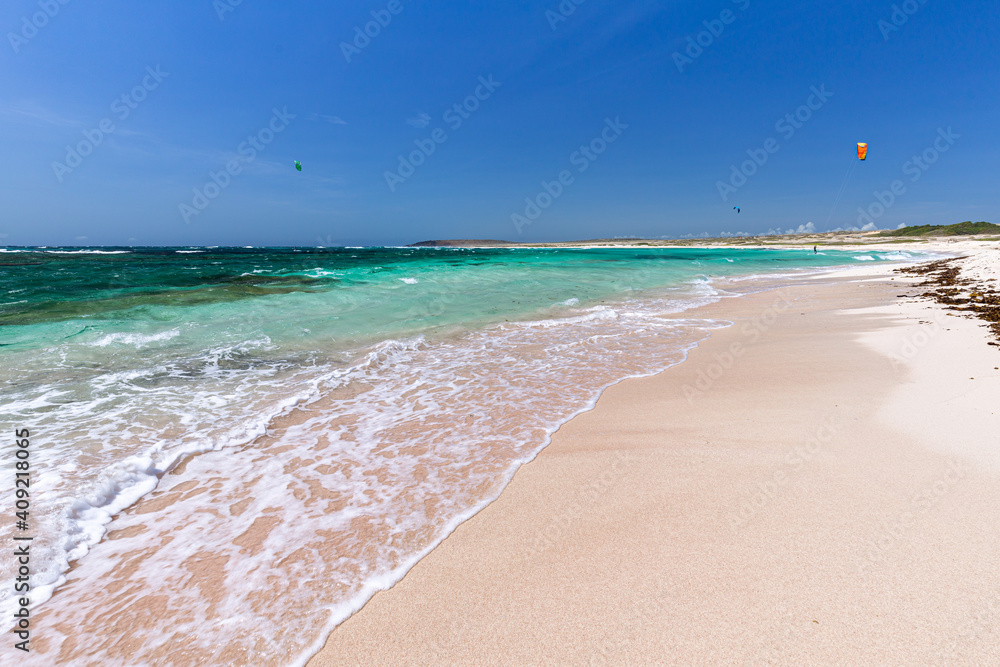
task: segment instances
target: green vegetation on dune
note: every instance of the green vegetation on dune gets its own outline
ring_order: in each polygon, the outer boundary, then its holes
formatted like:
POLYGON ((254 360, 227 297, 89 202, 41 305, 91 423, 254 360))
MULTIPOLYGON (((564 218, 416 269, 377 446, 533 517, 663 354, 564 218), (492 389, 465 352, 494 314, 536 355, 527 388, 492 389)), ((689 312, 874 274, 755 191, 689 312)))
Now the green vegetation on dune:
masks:
POLYGON ((895 230, 881 232, 879 236, 901 237, 926 236, 960 236, 984 234, 989 233, 994 234, 1000 232, 1000 225, 984 222, 975 222, 967 221, 961 223, 943 226, 939 225, 927 225, 907 227, 895 230))

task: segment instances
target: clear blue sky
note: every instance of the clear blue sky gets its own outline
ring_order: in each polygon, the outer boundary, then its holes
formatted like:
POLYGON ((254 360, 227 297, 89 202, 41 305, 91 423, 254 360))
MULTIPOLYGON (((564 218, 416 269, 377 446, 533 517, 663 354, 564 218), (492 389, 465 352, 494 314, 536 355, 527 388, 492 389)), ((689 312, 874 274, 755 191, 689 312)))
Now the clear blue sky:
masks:
POLYGON ((658 237, 793 229, 811 222, 818 231, 858 224, 858 207, 869 208, 898 179, 896 199, 874 220, 880 228, 977 220, 1000 222, 1000 79, 1000 6, 996 1, 910 0, 905 3, 882 1, 801 2, 565 0, 574 13, 559 15, 560 0, 487 2, 264 0, 180 0, 173 2, 6 0, 0 10, 0 243, 84 245, 335 245, 398 244, 436 238, 559 240, 632 235, 658 237), (724 200, 718 186, 769 140, 775 153, 724 200), (386 172, 399 173, 399 158, 434 140, 447 137, 403 182, 387 183, 386 172), (211 200, 194 196, 229 164, 238 172, 224 188, 208 187, 211 200), (281 130, 253 156, 243 142, 271 125, 281 130), (344 53, 375 12, 386 25, 344 53), (524 201, 544 193, 543 180, 559 195, 537 212, 524 201), (478 90, 466 117, 446 112, 478 90), (809 118, 797 128, 775 122, 796 111, 809 118), (605 139, 614 139, 600 155, 574 152, 605 139), (855 143, 868 142, 869 160, 857 162, 855 143), (537 213, 531 224, 515 226, 511 216, 537 213), (927 151, 934 164, 910 162, 927 151), (813 87, 833 94, 820 104, 813 87), (103 123, 115 130, 95 141, 103 123), (275 109, 295 117, 272 120, 275 109), (66 156, 79 145, 87 156, 66 156))

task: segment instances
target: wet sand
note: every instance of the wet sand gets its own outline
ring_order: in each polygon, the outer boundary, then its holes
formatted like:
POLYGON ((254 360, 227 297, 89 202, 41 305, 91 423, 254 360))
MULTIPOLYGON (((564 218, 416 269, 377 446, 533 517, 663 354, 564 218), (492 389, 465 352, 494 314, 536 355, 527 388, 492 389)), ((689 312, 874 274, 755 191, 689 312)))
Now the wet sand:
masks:
MULTIPOLYGON (((498 500, 463 525, 405 576, 336 629, 310 666, 465 664, 1000 664, 1000 576, 995 565, 1000 543, 999 349, 988 345, 983 323, 947 314, 937 304, 900 298, 916 280, 879 268, 721 302, 696 313, 735 321, 693 351, 687 361, 655 377, 629 380, 606 390, 595 409, 568 422, 535 461, 521 468, 498 500)), ((979 253, 976 270, 996 277, 997 259, 979 253)))

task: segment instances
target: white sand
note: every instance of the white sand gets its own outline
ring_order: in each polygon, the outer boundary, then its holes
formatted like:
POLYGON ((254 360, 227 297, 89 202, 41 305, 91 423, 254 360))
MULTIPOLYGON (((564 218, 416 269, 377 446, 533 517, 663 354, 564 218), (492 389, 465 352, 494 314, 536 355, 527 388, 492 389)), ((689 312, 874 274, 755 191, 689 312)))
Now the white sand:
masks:
MULTIPOLYGON (((312 665, 528 664, 1000 664, 1000 462, 997 411, 1000 398, 1000 349, 988 345, 982 324, 946 314, 936 305, 899 299, 914 281, 874 267, 850 278, 826 278, 811 285, 715 303, 705 313, 737 321, 691 353, 689 360, 656 377, 628 381, 607 390, 595 409, 569 422, 535 461, 521 469, 498 501, 466 523, 391 589, 378 595, 334 632, 312 665)), ((944 251, 975 251, 971 266, 983 275, 1000 276, 997 244, 960 242, 937 245, 944 251)))

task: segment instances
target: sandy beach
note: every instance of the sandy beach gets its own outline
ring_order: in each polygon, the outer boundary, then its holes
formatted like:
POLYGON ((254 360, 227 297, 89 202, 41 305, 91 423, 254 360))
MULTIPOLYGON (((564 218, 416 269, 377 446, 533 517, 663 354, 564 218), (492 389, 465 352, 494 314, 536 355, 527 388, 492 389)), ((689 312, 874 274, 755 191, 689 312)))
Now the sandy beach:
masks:
MULTIPOLYGON (((595 409, 568 422, 534 461, 520 469, 498 500, 461 526, 392 588, 379 594, 333 632, 311 665, 681 664, 1000 664, 1000 577, 995 566, 1000 547, 1000 450, 996 432, 1000 385, 1000 355, 982 321, 960 317, 925 299, 900 298, 921 292, 911 286, 921 280, 880 266, 834 273, 700 308, 696 315, 734 321, 691 352, 686 361, 657 376, 625 381, 605 391, 595 409)), ((921 245, 959 256, 978 279, 996 279, 1000 255, 996 243, 960 242, 921 245)))
POLYGON ((0 96, 5 171, 0 241, 0 422, 8 442, 0 463, 0 582, 0 667, 220 667, 678 665, 1000 665, 1000 161, 995 68, 1000 2, 811 3, 441 2, 289 3, 207 0, 122 11, 116 2, 8 1, 7 97, 0 96))

